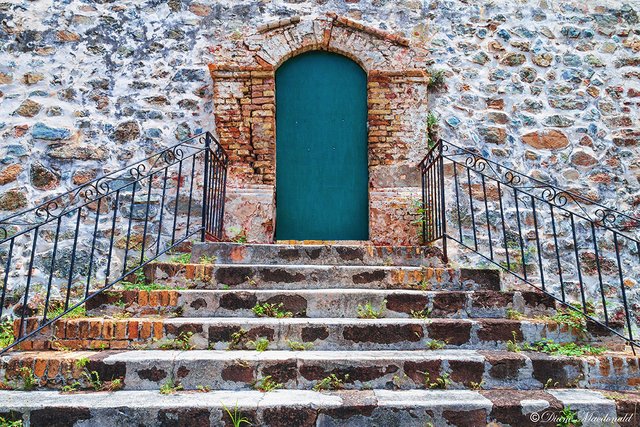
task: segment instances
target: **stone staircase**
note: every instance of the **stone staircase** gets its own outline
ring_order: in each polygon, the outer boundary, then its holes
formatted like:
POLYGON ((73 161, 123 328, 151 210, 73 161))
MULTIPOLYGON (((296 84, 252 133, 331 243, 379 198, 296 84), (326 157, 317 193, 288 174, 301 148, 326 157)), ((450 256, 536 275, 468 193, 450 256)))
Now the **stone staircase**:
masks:
MULTIPOLYGON (((281 426, 555 426, 561 413, 581 416, 585 425, 640 426, 636 410, 640 397, 634 390, 640 383, 640 362, 620 342, 588 322, 581 331, 562 322, 553 300, 529 288, 506 289, 497 270, 442 267, 436 252, 428 248, 412 247, 255 245, 223 243, 194 244, 190 254, 146 266, 144 274, 89 301, 85 310, 63 318, 17 350, 1 356, 0 417, 35 426, 231 426, 243 416, 254 425, 281 426), (542 341, 607 347, 607 351, 598 355, 564 356, 526 350, 527 345, 542 341), (620 418, 612 425, 596 420, 620 418)), ((33 317, 26 325, 33 330, 38 320, 33 317)))

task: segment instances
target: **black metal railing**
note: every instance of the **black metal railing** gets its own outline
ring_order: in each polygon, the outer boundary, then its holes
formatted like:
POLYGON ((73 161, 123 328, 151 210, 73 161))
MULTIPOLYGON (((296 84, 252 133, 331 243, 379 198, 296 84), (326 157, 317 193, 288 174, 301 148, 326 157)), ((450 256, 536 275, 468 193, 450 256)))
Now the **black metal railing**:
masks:
POLYGON ((0 351, 1 353, 30 337, 61 317, 83 305, 87 301, 138 271, 145 265, 193 238, 203 241, 222 238, 228 156, 212 135, 207 132, 156 153, 125 168, 102 176, 34 207, 0 220, 0 284, 0 319, 19 319, 15 341, 0 351), (30 317, 38 317, 37 327, 27 330, 25 320, 30 317))
POLYGON ((488 159, 475 150, 464 148, 440 139, 429 151, 420 164, 422 179, 422 238, 428 244, 441 240, 446 260, 449 240, 473 252, 484 262, 496 265, 526 283, 533 286, 571 309, 580 310, 586 317, 626 340, 635 351, 640 309, 640 218, 614 210, 595 201, 589 195, 562 189, 488 159))

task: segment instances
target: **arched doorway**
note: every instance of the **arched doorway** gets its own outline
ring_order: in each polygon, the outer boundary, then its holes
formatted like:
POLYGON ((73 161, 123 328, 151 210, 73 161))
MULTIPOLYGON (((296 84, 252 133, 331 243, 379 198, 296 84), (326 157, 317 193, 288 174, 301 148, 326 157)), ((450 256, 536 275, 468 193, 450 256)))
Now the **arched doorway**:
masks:
POLYGON ((322 51, 311 51, 287 60, 276 70, 276 240, 369 240, 368 160, 367 151, 367 79, 364 70, 355 62, 341 55, 322 51))

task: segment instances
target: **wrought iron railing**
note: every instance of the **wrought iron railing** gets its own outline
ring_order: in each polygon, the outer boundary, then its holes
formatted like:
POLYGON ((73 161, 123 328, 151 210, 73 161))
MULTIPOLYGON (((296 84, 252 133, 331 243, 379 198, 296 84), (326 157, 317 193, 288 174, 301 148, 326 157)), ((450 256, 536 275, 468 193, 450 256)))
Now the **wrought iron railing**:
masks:
POLYGON ((207 240, 222 238, 228 156, 212 135, 207 132, 156 153, 125 168, 102 176, 70 191, 52 198, 37 206, 0 220, 0 319, 20 319, 15 341, 5 348, 0 348, 1 353, 32 336, 55 321, 139 270, 147 264, 191 239, 207 240), (37 316, 38 326, 27 331, 25 319, 37 316))
POLYGON ((484 262, 496 265, 522 281, 535 287, 570 309, 579 310, 587 318, 626 340, 635 352, 640 306, 640 218, 628 213, 622 213, 596 202, 588 195, 562 189, 488 159, 475 150, 461 147, 440 139, 419 164, 422 176, 422 203, 421 216, 423 241, 428 244, 441 240, 445 259, 451 250, 448 241, 474 252, 484 262))

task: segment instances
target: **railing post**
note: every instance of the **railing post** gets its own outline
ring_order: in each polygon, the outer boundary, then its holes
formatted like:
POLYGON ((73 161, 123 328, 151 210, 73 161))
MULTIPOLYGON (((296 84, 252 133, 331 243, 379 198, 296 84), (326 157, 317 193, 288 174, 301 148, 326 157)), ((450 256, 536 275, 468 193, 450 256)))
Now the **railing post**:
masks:
POLYGON ((204 175, 203 194, 202 201, 201 222, 202 220, 201 242, 206 242, 207 222, 207 216, 209 199, 208 195, 209 191, 208 186, 209 177, 210 155, 211 136, 208 131, 205 136, 204 166, 204 175))
POLYGON ((446 217, 445 194, 445 188, 443 148, 444 141, 440 139, 439 144, 438 152, 439 160, 438 159, 439 167, 439 180, 441 201, 440 205, 441 207, 441 230, 443 242, 443 253, 444 263, 447 264, 448 262, 447 240, 446 229, 446 217))

